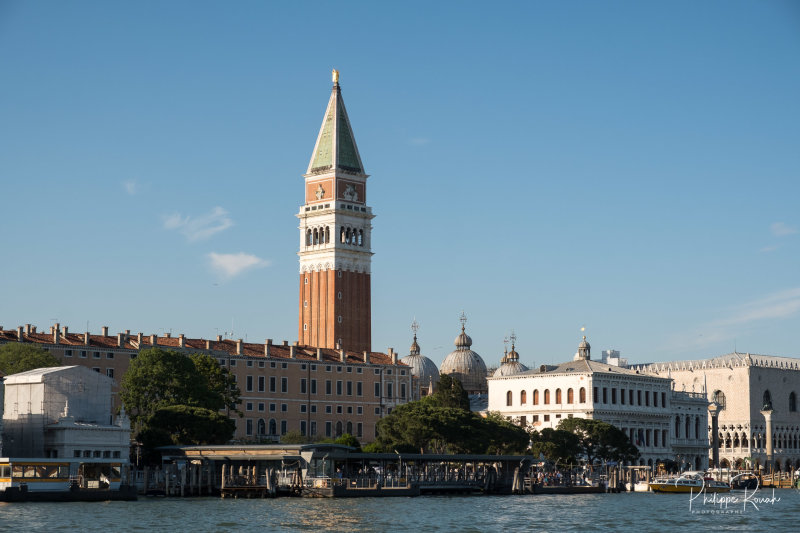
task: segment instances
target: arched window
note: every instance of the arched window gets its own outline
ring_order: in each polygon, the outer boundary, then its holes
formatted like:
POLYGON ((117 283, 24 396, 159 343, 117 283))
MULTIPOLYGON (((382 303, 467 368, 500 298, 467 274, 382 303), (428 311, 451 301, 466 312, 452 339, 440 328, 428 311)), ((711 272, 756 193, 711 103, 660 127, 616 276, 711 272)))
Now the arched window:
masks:
POLYGON ((721 410, 725 409, 726 405, 726 398, 724 393, 720 390, 716 390, 713 394, 712 401, 716 402, 720 407, 720 411, 721 410))
POLYGON ((345 243, 347 244, 351 244, 352 240, 351 228, 347 228, 345 231, 345 243))
POLYGON ((512 406, 512 393, 511 391, 507 391, 507 396, 506 398, 507 406, 512 406))
POLYGON ((678 415, 675 420, 675 434, 676 438, 680 438, 680 416, 678 415))
POLYGON ((567 392, 567 403, 569 404, 573 404, 574 402, 574 396, 573 389, 571 388, 569 388, 567 392))
POLYGON ((270 419, 269 424, 269 435, 277 435, 277 424, 275 419, 270 419))
POLYGON ((586 389, 582 386, 579 391, 579 401, 581 404, 586 403, 586 389))
POLYGON ((343 426, 341 421, 338 421, 336 424, 336 437, 338 437, 342 436, 343 430, 343 426))
POLYGON ((348 421, 346 427, 346 433, 350 434, 351 436, 353 433, 353 427, 352 422, 348 421))
POLYGON ((311 229, 308 229, 306 233, 306 245, 308 246, 312 245, 312 233, 311 229))
POLYGON ((363 230, 358 230, 358 246, 363 246, 363 230))
POLYGON ((701 432, 700 425, 700 417, 696 415, 695 420, 695 431, 694 435, 695 439, 700 439, 701 432))
POLYGON ((527 399, 526 396, 526 391, 524 390, 523 389, 520 393, 520 404, 522 405, 526 404, 527 399))
POLYGON ((769 390, 765 390, 763 396, 763 409, 765 410, 772 409, 772 404, 770 391, 769 390))
POLYGON ((561 390, 559 387, 555 392, 555 403, 557 404, 561 404, 562 402, 562 397, 561 390))
POLYGON ((550 402, 550 393, 549 389, 545 389, 544 394, 544 404, 549 404, 550 402))
POLYGON ((265 435, 266 433, 266 425, 264 419, 259 419, 257 425, 257 434, 260 435, 265 435))
POLYGON ((792 412, 796 412, 797 410, 796 400, 796 396, 795 392, 791 392, 789 396, 789 411, 792 412))
POLYGON ((325 243, 329 243, 330 241, 330 228, 331 227, 327 226, 325 228, 325 237, 324 241, 325 243))
POLYGON ((686 416, 685 421, 685 433, 684 435, 686 439, 690 439, 690 416, 686 416))
POLYGON ((340 242, 344 244, 345 242, 345 237, 346 235, 344 226, 341 226, 340 229, 340 242))
POLYGON ((539 403, 539 393, 538 389, 537 389, 533 391, 533 405, 538 405, 539 403))

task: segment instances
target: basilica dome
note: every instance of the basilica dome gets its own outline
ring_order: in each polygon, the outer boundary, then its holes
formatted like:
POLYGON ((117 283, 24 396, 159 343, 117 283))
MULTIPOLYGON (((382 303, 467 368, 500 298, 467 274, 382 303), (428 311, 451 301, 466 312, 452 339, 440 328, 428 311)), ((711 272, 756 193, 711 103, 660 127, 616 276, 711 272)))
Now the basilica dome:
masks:
POLYGON ((435 363, 430 359, 420 353, 420 348, 417 342, 416 334, 414 338, 409 355, 401 359, 401 362, 410 367, 411 374, 418 379, 419 385, 423 392, 427 392, 431 385, 435 388, 439 380, 439 371, 435 363))
POLYGON ((487 373, 486 365, 480 355, 471 349, 472 340, 465 332, 464 326, 462 323, 462 331, 455 340, 456 350, 447 355, 440 369, 440 374, 446 374, 460 381, 465 391, 469 394, 485 393, 487 389, 486 377, 487 373))
POLYGON ((501 366, 495 370, 493 377, 509 376, 522 373, 529 370, 525 365, 519 362, 519 355, 515 350, 513 343, 512 346, 511 351, 506 354, 501 361, 501 366))

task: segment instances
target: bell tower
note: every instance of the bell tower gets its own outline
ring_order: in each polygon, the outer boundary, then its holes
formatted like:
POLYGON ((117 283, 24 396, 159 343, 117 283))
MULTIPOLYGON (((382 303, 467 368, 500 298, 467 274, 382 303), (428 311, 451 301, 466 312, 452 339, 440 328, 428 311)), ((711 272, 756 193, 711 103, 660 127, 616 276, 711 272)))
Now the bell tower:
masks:
POLYGON ((358 351, 371 351, 371 299, 370 282, 372 211, 366 204, 366 183, 368 176, 364 171, 338 83, 338 71, 334 70, 332 91, 305 178, 305 201, 299 212, 300 245, 299 258, 300 267, 298 339, 302 345, 358 351))

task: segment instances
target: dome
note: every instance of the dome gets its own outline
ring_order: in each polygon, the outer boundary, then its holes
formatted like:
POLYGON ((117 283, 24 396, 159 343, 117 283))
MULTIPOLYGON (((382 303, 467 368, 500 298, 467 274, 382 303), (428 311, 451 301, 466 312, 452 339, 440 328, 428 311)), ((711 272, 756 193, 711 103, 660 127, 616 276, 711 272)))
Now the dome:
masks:
POLYGON ((462 331, 455 340, 456 350, 447 355, 440 369, 440 374, 446 374, 460 381, 465 391, 471 394, 487 391, 486 377, 487 373, 486 366, 480 355, 470 349, 473 340, 465 332, 463 324, 462 331))
POLYGON ((400 361, 410 367, 411 374, 419 380, 419 386, 422 388, 428 388, 431 384, 435 387, 439 380, 439 371, 435 363, 430 359, 420 353, 420 348, 415 334, 414 339, 410 349, 410 354, 400 361))
POLYGON ((582 340, 579 345, 578 350, 574 358, 575 361, 582 360, 590 360, 590 352, 591 348, 589 343, 587 342, 585 334, 582 340))
POLYGON ((515 347, 512 343, 512 347, 510 352, 506 353, 501 362, 502 362, 501 366, 495 370, 493 377, 509 376, 525 372, 529 370, 525 365, 519 362, 519 354, 515 351, 515 347))

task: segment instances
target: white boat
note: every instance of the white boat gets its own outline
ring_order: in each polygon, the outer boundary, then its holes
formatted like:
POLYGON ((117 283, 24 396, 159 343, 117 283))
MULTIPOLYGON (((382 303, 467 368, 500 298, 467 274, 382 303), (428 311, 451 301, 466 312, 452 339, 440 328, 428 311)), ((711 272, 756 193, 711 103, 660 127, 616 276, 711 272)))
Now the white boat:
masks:
POLYGON ((700 492, 711 493, 719 493, 730 492, 731 488, 729 484, 724 482, 715 480, 701 472, 685 472, 681 475, 676 477, 657 479, 649 483, 650 490, 654 492, 671 493, 696 493, 700 492))
POLYGON ((113 461, 101 458, 0 458, 0 501, 86 501, 135 500, 137 496, 135 487, 128 483, 128 463, 119 460, 113 461))

